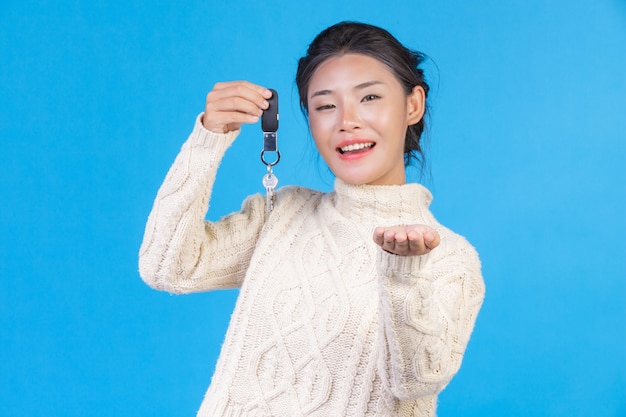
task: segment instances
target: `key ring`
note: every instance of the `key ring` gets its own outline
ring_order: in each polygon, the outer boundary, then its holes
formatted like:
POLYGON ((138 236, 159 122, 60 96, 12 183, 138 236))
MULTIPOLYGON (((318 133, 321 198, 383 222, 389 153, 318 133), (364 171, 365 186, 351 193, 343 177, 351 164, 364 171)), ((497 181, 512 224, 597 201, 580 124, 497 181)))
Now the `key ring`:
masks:
POLYGON ((273 152, 277 153, 276 154, 276 159, 272 162, 267 162, 265 159, 265 155, 266 151, 262 149, 260 156, 261 160, 268 168, 269 169, 277 164, 280 160, 280 155, 281 157, 280 151, 277 150, 273 152))

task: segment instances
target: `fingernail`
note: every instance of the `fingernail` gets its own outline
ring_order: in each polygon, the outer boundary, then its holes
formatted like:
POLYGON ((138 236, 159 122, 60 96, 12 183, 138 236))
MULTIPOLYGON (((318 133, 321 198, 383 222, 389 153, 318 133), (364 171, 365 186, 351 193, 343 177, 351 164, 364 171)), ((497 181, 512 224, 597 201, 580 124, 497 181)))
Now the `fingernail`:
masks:
POLYGON ((271 91, 266 89, 263 93, 263 96, 267 98, 271 98, 272 97, 272 93, 271 91))

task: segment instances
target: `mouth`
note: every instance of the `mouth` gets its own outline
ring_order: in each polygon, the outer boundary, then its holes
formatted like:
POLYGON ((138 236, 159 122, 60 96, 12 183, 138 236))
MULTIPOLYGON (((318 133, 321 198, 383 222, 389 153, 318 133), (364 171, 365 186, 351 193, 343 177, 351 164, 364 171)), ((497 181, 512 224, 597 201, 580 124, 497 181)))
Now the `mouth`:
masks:
POLYGON ((337 148, 337 152, 338 152, 342 155, 358 154, 359 153, 364 152, 372 148, 376 145, 375 142, 365 142, 363 143, 357 143, 351 144, 337 148))

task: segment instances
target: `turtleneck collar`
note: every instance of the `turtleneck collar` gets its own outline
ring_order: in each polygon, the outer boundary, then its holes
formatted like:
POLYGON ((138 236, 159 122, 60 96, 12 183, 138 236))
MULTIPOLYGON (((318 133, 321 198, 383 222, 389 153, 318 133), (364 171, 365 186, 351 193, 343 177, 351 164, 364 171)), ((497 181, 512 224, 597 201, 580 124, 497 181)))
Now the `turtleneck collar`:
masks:
POLYGON ((420 184, 412 183, 401 185, 355 185, 349 184, 337 178, 335 182, 334 190, 330 195, 337 210, 344 216, 351 219, 365 222, 386 220, 391 224, 410 224, 416 222, 424 222, 434 219, 428 208, 433 198, 429 190, 420 184))

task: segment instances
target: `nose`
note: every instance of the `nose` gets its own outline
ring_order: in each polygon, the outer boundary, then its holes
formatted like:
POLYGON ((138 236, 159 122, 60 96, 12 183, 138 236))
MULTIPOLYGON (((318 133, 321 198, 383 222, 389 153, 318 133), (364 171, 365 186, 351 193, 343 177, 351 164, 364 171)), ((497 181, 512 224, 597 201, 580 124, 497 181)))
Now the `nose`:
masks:
POLYGON ((361 128, 362 122, 358 110, 353 104, 345 104, 342 108, 340 114, 341 119, 339 125, 339 131, 343 132, 350 131, 361 128))

